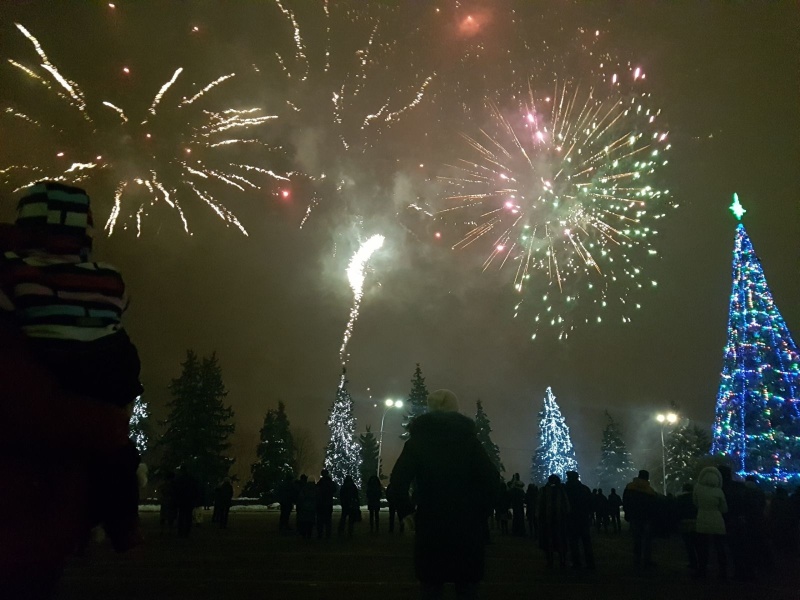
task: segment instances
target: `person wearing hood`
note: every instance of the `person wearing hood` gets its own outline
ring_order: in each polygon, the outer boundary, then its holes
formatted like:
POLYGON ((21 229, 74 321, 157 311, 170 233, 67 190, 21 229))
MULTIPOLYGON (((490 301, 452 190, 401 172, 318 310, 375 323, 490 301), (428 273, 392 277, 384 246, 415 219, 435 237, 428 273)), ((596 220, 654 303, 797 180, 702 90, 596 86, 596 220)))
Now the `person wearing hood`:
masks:
POLYGON ((415 530, 414 561, 416 576, 420 582, 422 598, 443 598, 445 583, 454 582, 458 598, 475 598, 484 573, 484 557, 487 538, 487 521, 492 512, 494 496, 499 475, 477 437, 474 421, 458 412, 458 399, 452 391, 442 389, 431 393, 427 400, 429 412, 415 418, 409 426, 409 437, 394 467, 390 481, 400 517, 404 518, 414 511, 409 494, 410 485, 414 482, 417 507, 414 516, 415 530))
POLYGON ((709 544, 714 543, 721 578, 726 577, 727 565, 725 543, 726 528, 723 515, 728 511, 725 495, 722 490, 723 478, 717 467, 706 467, 701 471, 696 480, 693 492, 694 503, 697 508, 697 514, 695 524, 695 538, 697 546, 698 577, 704 577, 707 573, 709 558, 709 544))
MULTIPOLYGON (((131 415, 134 401, 144 391, 139 381, 140 363, 138 352, 120 323, 127 305, 126 289, 121 275, 113 266, 91 260, 93 223, 89 197, 83 189, 51 181, 41 181, 26 188, 18 204, 14 227, 19 234, 13 249, 0 255, 0 312, 29 338, 31 348, 41 363, 48 368, 65 391, 85 396, 126 410, 131 415)), ((136 473, 141 460, 134 444, 130 442, 116 453, 97 461, 92 478, 96 487, 92 497, 96 503, 90 509, 96 522, 102 525, 116 550, 122 552, 140 543, 138 511, 139 480, 136 473)))

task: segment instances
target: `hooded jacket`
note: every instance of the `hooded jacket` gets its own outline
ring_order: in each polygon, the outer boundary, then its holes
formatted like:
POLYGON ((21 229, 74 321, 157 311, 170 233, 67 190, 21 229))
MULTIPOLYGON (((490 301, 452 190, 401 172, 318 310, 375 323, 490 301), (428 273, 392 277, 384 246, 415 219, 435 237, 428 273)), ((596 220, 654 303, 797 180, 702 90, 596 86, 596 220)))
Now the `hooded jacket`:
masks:
POLYGON ((716 467, 705 467, 698 476, 694 488, 693 497, 694 503, 698 510, 696 520, 696 533, 706 534, 725 535, 726 529, 723 514, 727 513, 727 505, 725 496, 722 490, 722 475, 716 467))

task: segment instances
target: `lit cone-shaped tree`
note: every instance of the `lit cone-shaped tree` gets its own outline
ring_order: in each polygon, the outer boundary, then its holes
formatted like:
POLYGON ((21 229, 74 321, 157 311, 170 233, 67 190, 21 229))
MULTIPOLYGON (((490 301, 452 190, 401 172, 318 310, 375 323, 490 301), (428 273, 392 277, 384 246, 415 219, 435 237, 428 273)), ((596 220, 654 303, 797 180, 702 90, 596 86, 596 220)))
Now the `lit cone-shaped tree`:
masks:
MULTIPOLYGON (((733 260, 733 283, 729 309, 728 332, 713 429, 712 453, 730 457, 740 476, 753 475, 770 485, 800 482, 800 357, 787 326, 774 302, 761 265, 743 225, 739 222, 736 232, 733 260)), ((732 211, 740 220, 744 210, 735 196, 732 211)))
POLYGON ((402 439, 408 439, 408 428, 414 418, 428 412, 427 401, 428 392, 422 372, 419 363, 417 363, 412 381, 412 387, 407 400, 408 411, 401 426, 406 430, 401 435, 402 439))
POLYGON ((353 413, 353 400, 346 388, 347 381, 345 375, 346 371, 343 367, 341 378, 327 423, 330 431, 330 440, 326 448, 324 465, 335 482, 340 485, 349 474, 360 488, 361 482, 360 470, 361 464, 361 447, 355 435, 356 427, 356 419, 353 413))
POLYGON ((498 445, 491 440, 491 433, 492 431, 490 422, 483 408, 481 400, 478 400, 475 421, 478 439, 489 457, 496 470, 502 474, 505 470, 500 458, 500 453, 498 445))
POLYGON ((570 438, 568 427, 552 392, 551 388, 547 387, 543 410, 539 414, 539 444, 533 457, 531 471, 531 480, 538 485, 543 485, 551 474, 556 474, 564 481, 566 471, 573 470, 577 472, 578 468, 573 445, 570 438))
POLYGON ((631 456, 624 441, 620 427, 606 410, 607 423, 603 433, 600 462, 596 470, 597 486, 607 493, 612 487, 618 491, 622 490, 635 474, 635 470, 631 456))
POLYGON ((134 443, 140 455, 144 455, 149 446, 150 438, 150 433, 149 419, 150 415, 147 404, 140 394, 135 400, 131 417, 129 423, 129 434, 131 439, 134 443))
POLYGON ((667 435, 665 446, 667 459, 666 468, 667 492, 679 493, 684 483, 692 483, 698 474, 698 466, 702 457, 708 454, 710 442, 710 437, 707 430, 701 428, 687 420, 679 426, 672 429, 667 435))

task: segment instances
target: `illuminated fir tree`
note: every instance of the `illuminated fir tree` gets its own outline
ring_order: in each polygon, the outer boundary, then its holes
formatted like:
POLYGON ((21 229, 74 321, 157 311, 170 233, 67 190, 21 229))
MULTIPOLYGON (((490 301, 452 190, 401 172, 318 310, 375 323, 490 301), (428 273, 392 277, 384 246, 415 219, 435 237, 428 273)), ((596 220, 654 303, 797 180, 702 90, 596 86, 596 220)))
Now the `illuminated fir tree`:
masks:
POLYGON ((171 411, 165 422, 165 431, 158 444, 163 448, 162 467, 174 471, 179 465, 184 465, 196 477, 207 493, 217 485, 227 476, 235 459, 225 456, 231 445, 228 440, 235 428, 233 421, 234 411, 223 403, 227 393, 222 378, 221 369, 215 354, 200 360, 193 351, 189 350, 180 377, 172 380, 169 387, 173 399, 168 403, 171 411))
POLYGON ((682 488, 683 484, 693 482, 698 474, 698 466, 700 459, 708 454, 710 443, 710 437, 708 431, 697 426, 687 420, 687 421, 669 431, 665 441, 665 450, 667 459, 666 466, 666 479, 668 492, 678 493, 682 488))
MULTIPOLYGON (((359 435, 359 441, 361 452, 361 470, 360 468, 362 482, 366 482, 373 475, 378 474, 379 452, 379 442, 369 426, 367 426, 366 433, 359 435)), ((384 478, 382 471, 378 477, 384 478)))
POLYGON ((487 454, 498 472, 502 474, 505 470, 500 458, 500 453, 499 446, 492 441, 490 435, 492 431, 490 421, 483 408, 481 400, 478 400, 475 421, 478 438, 487 454))
POLYGON ((427 401, 428 391, 425 383, 425 379, 422 375, 420 364, 417 362, 413 378, 411 379, 412 386, 407 401, 408 411, 401 426, 406 430, 400 437, 407 440, 408 434, 408 427, 415 417, 424 414, 428 412, 427 401))
POLYGON ((330 410, 329 418, 327 422, 330 432, 330 440, 326 448, 324 464, 333 479, 337 484, 341 485, 347 475, 351 475, 356 483, 360 488, 361 448, 355 436, 356 426, 356 419, 353 413, 353 400, 346 388, 347 381, 345 377, 346 372, 343 367, 340 383, 337 389, 336 396, 330 410))
MULTIPOLYGON (((743 225, 739 223, 736 230, 732 275, 733 283, 729 307, 728 331, 714 421, 712 453, 726 455, 733 461, 740 476, 753 475, 770 484, 800 482, 800 357, 789 330, 772 297, 761 265, 743 225)), ((740 220, 744 210, 735 195, 731 208, 740 220)))
POLYGON ((607 421, 603 434, 601 446, 601 458, 596 471, 597 486, 607 492, 612 488, 622 490, 631 480, 635 474, 635 470, 631 455, 626 446, 621 429, 607 410, 605 414, 607 421))
POLYGON ((551 474, 556 474, 564 481, 566 471, 572 470, 577 471, 578 467, 573 446, 566 423, 550 387, 548 386, 544 400, 544 406, 539 415, 539 444, 532 459, 531 480, 538 485, 543 485, 551 474))
POLYGON ((260 498, 266 502, 275 502, 273 495, 275 487, 289 475, 294 475, 295 446, 284 404, 279 401, 277 409, 268 409, 260 433, 260 441, 256 451, 257 459, 251 467, 251 478, 243 490, 244 496, 260 498))
POLYGON ((135 445, 140 455, 144 455, 149 446, 150 436, 149 418, 150 416, 147 404, 141 395, 135 399, 131 418, 129 422, 129 434, 135 445))

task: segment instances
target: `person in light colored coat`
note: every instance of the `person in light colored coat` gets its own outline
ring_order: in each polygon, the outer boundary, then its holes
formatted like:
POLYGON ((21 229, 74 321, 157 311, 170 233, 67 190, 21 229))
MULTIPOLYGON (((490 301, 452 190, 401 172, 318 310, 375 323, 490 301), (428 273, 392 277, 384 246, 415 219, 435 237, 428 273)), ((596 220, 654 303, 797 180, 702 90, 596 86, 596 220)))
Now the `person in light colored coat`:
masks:
POLYGON ((707 573, 709 558, 709 547, 713 540, 715 548, 721 578, 726 577, 727 565, 725 546, 725 538, 726 530, 723 516, 727 511, 727 505, 725 496, 722 490, 722 475, 716 467, 706 467, 699 473, 694 486, 693 497, 694 503, 698 510, 695 529, 696 533, 698 567, 697 576, 704 577, 707 573))

